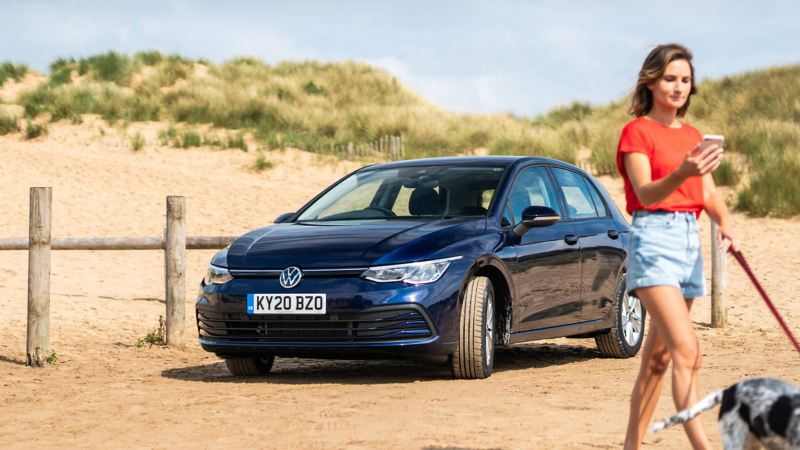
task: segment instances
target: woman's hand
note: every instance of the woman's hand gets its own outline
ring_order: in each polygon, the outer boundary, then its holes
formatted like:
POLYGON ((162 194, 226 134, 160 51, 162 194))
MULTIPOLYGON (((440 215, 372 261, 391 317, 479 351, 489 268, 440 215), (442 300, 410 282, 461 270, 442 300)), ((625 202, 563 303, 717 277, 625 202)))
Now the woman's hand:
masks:
POLYGON ((736 238, 733 224, 729 221, 723 221, 719 226, 717 234, 717 244, 719 248, 726 252, 728 246, 735 251, 739 251, 739 243, 737 238, 736 238), (726 240, 728 241, 728 245, 726 245, 726 240))
POLYGON ((684 161, 676 170, 683 178, 702 176, 715 170, 720 164, 722 160, 724 149, 720 146, 716 144, 709 145, 703 149, 703 141, 694 148, 688 152, 684 161))

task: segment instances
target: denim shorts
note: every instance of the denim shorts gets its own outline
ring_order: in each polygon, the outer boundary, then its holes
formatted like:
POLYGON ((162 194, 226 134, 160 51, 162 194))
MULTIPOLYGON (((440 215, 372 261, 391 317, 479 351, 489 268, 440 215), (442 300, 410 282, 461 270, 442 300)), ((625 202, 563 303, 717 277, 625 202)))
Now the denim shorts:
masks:
POLYGON ((675 212, 638 210, 634 213, 630 238, 627 277, 627 288, 630 293, 639 287, 661 286, 666 285, 678 287, 686 299, 704 296, 706 292, 700 241, 695 213, 689 212, 675 212))

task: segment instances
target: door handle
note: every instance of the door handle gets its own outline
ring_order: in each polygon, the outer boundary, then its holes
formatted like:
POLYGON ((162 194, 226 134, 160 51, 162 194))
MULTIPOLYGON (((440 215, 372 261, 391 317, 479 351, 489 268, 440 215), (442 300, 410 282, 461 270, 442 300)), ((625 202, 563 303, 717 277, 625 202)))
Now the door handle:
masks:
POLYGON ((564 240, 568 245, 574 245, 578 243, 579 237, 575 235, 565 235, 564 240))
POLYGON ((619 237, 620 233, 619 231, 615 230, 608 230, 607 235, 612 239, 616 239, 619 237))

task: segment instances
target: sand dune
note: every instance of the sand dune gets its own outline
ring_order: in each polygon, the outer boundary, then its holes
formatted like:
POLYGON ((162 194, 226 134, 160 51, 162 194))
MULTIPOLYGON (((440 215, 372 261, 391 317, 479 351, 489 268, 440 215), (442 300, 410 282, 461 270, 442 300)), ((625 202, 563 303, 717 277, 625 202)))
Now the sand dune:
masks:
MULTIPOLYGON (((54 252, 52 261, 51 343, 59 362, 40 370, 24 367, 25 343, 27 253, 16 251, 0 252, 0 396, 0 441, 2 447, 117 447, 450 448, 620 448, 623 438, 630 391, 640 360, 601 359, 592 340, 554 340, 499 350, 495 375, 484 381, 452 381, 445 366, 399 361, 335 361, 280 359, 268 379, 248 380, 232 378, 219 359, 202 351, 196 343, 192 304, 196 286, 213 251, 188 251, 187 349, 135 347, 134 343, 156 325, 164 309, 163 254, 156 251, 54 252)), ((157 146, 157 135, 163 124, 135 124, 125 133, 87 115, 83 125, 51 124, 48 137, 26 142, 18 135, 0 136, 0 193, 5 211, 0 217, 0 237, 23 237, 27 234, 29 186, 53 186, 53 236, 157 236, 163 233, 166 195, 187 196, 189 235, 234 235, 269 223, 277 215, 297 208, 328 184, 361 164, 356 162, 339 162, 292 150, 264 153, 275 167, 259 173, 250 169, 256 156, 239 150, 177 149, 157 146), (137 153, 130 148, 126 135, 141 132, 149 144, 137 153)), ((701 383, 703 392, 752 376, 770 375, 800 384, 800 356, 794 351, 744 275, 731 258, 728 283, 729 327, 710 329, 710 298, 699 300, 693 315, 705 357, 701 383)), ((800 333, 799 281, 793 276, 800 226, 798 220, 752 219, 735 215, 745 254, 791 326, 800 333)), ((688 446, 679 428, 664 431, 647 442, 660 448, 682 449, 688 446)), ((665 417, 674 411, 667 383, 655 416, 665 417)), ((621 182, 608 178, 602 180, 621 203, 621 182)), ((710 413, 705 417, 716 447, 719 443, 710 413)), ((704 236, 710 234, 705 216, 702 222, 704 236)), ((707 262, 709 239, 704 239, 707 262)))

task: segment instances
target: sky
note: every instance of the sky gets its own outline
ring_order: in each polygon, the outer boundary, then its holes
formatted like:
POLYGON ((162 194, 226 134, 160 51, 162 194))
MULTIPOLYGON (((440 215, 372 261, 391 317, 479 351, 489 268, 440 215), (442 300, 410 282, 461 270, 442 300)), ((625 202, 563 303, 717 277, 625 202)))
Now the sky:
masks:
POLYGON ((152 49, 220 62, 240 56, 255 56, 270 64, 285 60, 358 61, 384 68, 415 92, 448 110, 465 113, 509 113, 519 116, 534 116, 575 101, 599 105, 621 98, 631 91, 643 59, 655 44, 679 41, 693 50, 698 81, 774 66, 800 63, 800 2, 793 0, 659 2, 631 1, 400 0, 188 1, 183 0, 137 1, 37 1, 1 0, 3 20, 0 29, 0 59, 25 64, 46 74, 50 63, 58 57, 83 57, 111 50, 130 53, 152 49))

